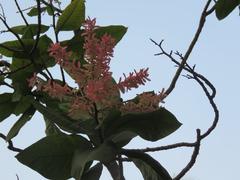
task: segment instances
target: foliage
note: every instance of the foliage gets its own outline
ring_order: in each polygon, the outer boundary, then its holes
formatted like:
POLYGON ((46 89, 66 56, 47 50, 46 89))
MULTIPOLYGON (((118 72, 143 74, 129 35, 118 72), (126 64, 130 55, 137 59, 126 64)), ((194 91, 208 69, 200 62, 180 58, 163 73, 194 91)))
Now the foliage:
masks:
MULTIPOLYGON (((73 0, 66 8, 62 10, 54 6, 54 2, 37 0, 37 5, 28 10, 27 16, 38 16, 38 24, 29 24, 25 20, 25 24, 9 27, 6 23, 4 14, 0 16, 1 20, 16 39, 0 43, 0 52, 3 57, 12 58, 10 63, 0 64, 0 85, 12 88, 13 92, 5 92, 0 94, 0 123, 13 114, 20 117, 10 130, 5 139, 9 142, 15 137, 26 123, 31 120, 36 110, 43 115, 46 126, 46 136, 17 154, 16 157, 18 161, 38 172, 43 176, 49 179, 65 179, 73 177, 77 179, 99 179, 104 165, 113 164, 119 162, 117 167, 121 167, 121 159, 122 155, 131 160, 141 172, 145 179, 168 180, 172 179, 166 169, 158 162, 145 152, 139 151, 128 151, 123 149, 132 139, 138 136, 148 141, 157 141, 175 132, 182 125, 175 116, 168 110, 160 105, 170 93, 171 89, 157 93, 153 91, 145 92, 127 101, 122 101, 121 94, 145 84, 149 79, 148 68, 132 72, 117 81, 113 78, 109 66, 115 47, 127 32, 127 28, 121 25, 111 25, 103 27, 96 25, 96 19, 85 18, 85 0, 73 0), (45 11, 53 20, 52 25, 56 42, 49 37, 47 32, 52 30, 51 25, 42 25, 41 20, 45 11), (62 79, 54 79, 48 67, 59 66, 61 70, 62 79), (58 34, 64 31, 73 31, 74 35, 71 39, 62 41, 58 39, 58 34), (69 85, 65 78, 66 72, 76 83, 77 88, 69 85), (99 161, 96 165, 92 166, 93 161, 99 161)), ((223 19, 228 15, 239 5, 240 1, 219 0, 214 7, 218 19, 223 19)), ((178 64, 180 73, 185 67, 178 64)), ((195 73, 192 69, 188 69, 191 73, 195 73)), ((22 11, 22 17, 26 20, 22 11)))

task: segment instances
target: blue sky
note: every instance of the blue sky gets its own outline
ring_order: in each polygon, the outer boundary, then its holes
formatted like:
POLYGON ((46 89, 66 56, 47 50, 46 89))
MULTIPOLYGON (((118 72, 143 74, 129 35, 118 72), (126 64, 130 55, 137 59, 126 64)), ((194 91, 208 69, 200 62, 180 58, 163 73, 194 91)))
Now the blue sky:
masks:
MULTIPOLYGON (((128 0, 116 1, 110 0, 100 1, 86 0, 87 16, 96 17, 98 25, 105 25, 120 24, 128 27, 128 32, 115 49, 115 55, 112 61, 111 65, 114 76, 118 79, 122 74, 145 67, 149 67, 151 81, 143 87, 125 94, 123 98, 130 98, 143 91, 152 90, 156 91, 167 88, 176 69, 168 59, 160 56, 157 57, 153 55, 159 52, 158 48, 151 43, 149 38, 159 41, 165 39, 164 47, 168 50, 177 50, 184 53, 188 46, 195 32, 204 2, 184 0, 180 1, 166 0, 139 1, 135 0, 127 1, 128 0)), ((202 143, 200 154, 194 167, 186 176, 184 180, 210 180, 215 179, 222 180, 238 178, 240 143, 236 137, 240 137, 239 107, 240 97, 240 86, 237 78, 240 74, 239 67, 239 46, 240 18, 236 9, 229 17, 219 23, 214 14, 208 17, 206 25, 196 46, 189 60, 190 65, 196 64, 196 70, 209 78, 217 89, 216 101, 220 111, 220 121, 216 130, 206 139, 202 143)), ((137 138, 129 144, 128 148, 142 148, 169 144, 177 142, 195 140, 195 128, 206 129, 212 122, 213 114, 206 98, 198 85, 194 81, 181 77, 174 91, 166 100, 165 107, 175 114, 178 119, 183 123, 182 127, 174 134, 158 142, 150 143, 137 138)), ((45 179, 35 172, 21 164, 14 158, 15 153, 11 152, 6 148, 6 144, 1 139, 0 146, 0 155, 1 169, 0 178, 9 180, 16 179, 15 173, 19 175, 20 179, 27 179, 41 180, 45 179)), ((171 175, 177 174, 186 164, 190 158, 192 150, 184 148, 165 152, 150 153, 156 158, 167 168, 171 175)), ((23 149, 44 136, 44 125, 41 115, 37 114, 22 130, 18 137, 14 138, 15 145, 23 149)), ((0 0, 6 12, 10 25, 22 24, 19 16, 15 14, 16 10, 13 1, 0 0)), ((126 179, 142 179, 141 174, 130 164, 126 164, 125 169, 126 179)), ((0 124, 0 132, 7 133, 12 124, 16 121, 16 117, 12 117, 0 124)), ((5 34, 0 34, 0 41, 2 42, 11 38, 5 34)), ((111 179, 104 170, 102 180, 111 179)), ((63 39, 68 37, 67 33, 60 34, 63 39)), ((27 8, 27 0, 21 6, 27 8)), ((1 23, 0 30, 4 28, 1 23)), ((29 1, 32 5, 35 1, 29 1)))

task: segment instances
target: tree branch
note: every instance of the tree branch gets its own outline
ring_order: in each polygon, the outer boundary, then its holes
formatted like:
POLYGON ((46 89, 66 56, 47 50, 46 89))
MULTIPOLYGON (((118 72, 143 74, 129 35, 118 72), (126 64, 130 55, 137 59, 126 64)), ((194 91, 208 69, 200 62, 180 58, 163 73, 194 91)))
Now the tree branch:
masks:
POLYGON ((18 0, 14 0, 17 7, 18 11, 20 14, 26 25, 29 26, 29 25, 20 7, 17 1, 18 0))
POLYGON ((195 144, 194 149, 191 159, 184 169, 182 169, 182 171, 174 178, 172 179, 175 180, 179 180, 192 168, 196 161, 197 157, 199 153, 201 140, 201 133, 200 129, 197 129, 196 132, 197 132, 197 136, 196 145, 195 144))
MULTIPOLYGON (((7 141, 8 143, 8 149, 15 152, 19 152, 24 151, 22 149, 15 147, 14 146, 12 141, 11 140, 7 141)), ((6 136, 4 134, 0 133, 0 138, 4 139, 6 142, 6 136)))
POLYGON ((168 96, 173 90, 174 89, 178 79, 189 57, 192 51, 196 44, 204 26, 206 18, 209 14, 209 13, 207 14, 208 11, 207 10, 212 0, 208 0, 202 12, 199 23, 197 30, 194 36, 192 41, 189 46, 188 49, 183 57, 183 59, 180 64, 179 68, 177 70, 171 82, 169 87, 165 92, 166 96, 168 96))

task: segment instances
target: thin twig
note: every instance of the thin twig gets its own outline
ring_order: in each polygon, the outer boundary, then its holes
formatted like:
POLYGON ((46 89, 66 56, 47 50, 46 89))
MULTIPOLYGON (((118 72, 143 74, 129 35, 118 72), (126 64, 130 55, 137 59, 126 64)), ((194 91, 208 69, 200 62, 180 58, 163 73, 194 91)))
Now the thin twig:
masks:
MULTIPOLYGON (((51 6, 51 4, 50 4, 44 0, 41 0, 41 2, 47 6, 51 6)), ((62 13, 62 10, 56 7, 52 6, 58 13, 62 13)), ((52 3, 52 1, 49 2, 52 3)))
POLYGON ((41 7, 40 0, 37 0, 37 4, 38 16, 37 15, 38 19, 38 25, 36 39, 34 45, 29 54, 31 55, 29 56, 32 56, 37 48, 38 45, 41 32, 41 7))
POLYGON ((171 82, 169 87, 165 92, 166 96, 168 96, 173 90, 174 89, 178 79, 189 57, 192 51, 196 44, 204 26, 206 18, 209 14, 206 14, 208 8, 212 0, 208 0, 202 12, 199 23, 197 30, 194 36, 192 41, 189 46, 188 49, 183 57, 183 59, 180 64, 180 65, 175 74, 171 82))
POLYGON ((20 14, 26 25, 29 26, 29 25, 20 7, 17 1, 18 0, 15 0, 15 3, 17 7, 18 11, 19 13, 20 11, 20 14))
MULTIPOLYGON (((24 151, 22 149, 15 147, 14 146, 12 141, 11 140, 7 141, 8 143, 8 149, 15 152, 19 152, 24 151)), ((6 142, 6 136, 4 134, 0 133, 0 138, 4 139, 6 142)))
POLYGON ((9 32, 11 32, 17 39, 22 47, 24 51, 27 51, 25 45, 19 35, 12 30, 9 26, 6 21, 6 19, 5 19, 0 16, 0 19, 3 23, 9 32))
POLYGON ((139 150, 143 152, 155 152, 160 151, 173 149, 183 147, 193 147, 197 144, 195 142, 191 143, 187 142, 179 142, 181 143, 177 143, 169 145, 157 147, 150 147, 152 148, 148 147, 143 149, 137 149, 135 150, 139 150))

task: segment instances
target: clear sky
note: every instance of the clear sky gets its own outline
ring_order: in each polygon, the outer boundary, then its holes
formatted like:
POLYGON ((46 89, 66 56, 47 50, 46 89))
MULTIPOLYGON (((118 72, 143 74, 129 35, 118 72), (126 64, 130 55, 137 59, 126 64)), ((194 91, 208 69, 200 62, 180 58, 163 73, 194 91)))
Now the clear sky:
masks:
MULTIPOLYGON (((111 66, 114 76, 118 79, 123 73, 127 73, 135 69, 146 67, 150 68, 151 81, 143 87, 124 95, 124 98, 130 98, 142 91, 153 90, 157 91, 163 88, 167 88, 176 69, 172 63, 165 57, 153 56, 160 51, 150 42, 149 38, 159 41, 165 39, 164 47, 168 50, 177 50, 184 53, 192 38, 198 24, 199 17, 205 1, 197 1, 183 0, 179 1, 167 0, 158 0, 146 1, 140 0, 122 1, 106 0, 102 1, 86 0, 87 16, 96 17, 98 25, 105 25, 120 24, 128 27, 128 31, 122 41, 117 45, 111 66)), ((189 59, 190 64, 196 64, 197 71, 208 77, 213 83, 217 89, 216 101, 220 111, 220 121, 216 130, 206 139, 202 143, 200 154, 194 167, 186 176, 184 180, 225 180, 238 179, 239 175, 240 149, 240 142, 237 137, 240 137, 239 106, 240 98, 239 94, 240 90, 239 79, 240 74, 239 67, 240 18, 236 9, 233 14, 221 22, 216 19, 214 13, 209 17, 197 45, 189 59)), ((153 143, 146 142, 138 138, 129 144, 128 148, 140 148, 170 144, 178 142, 195 140, 195 129, 200 128, 204 130, 212 123, 213 114, 206 98, 198 85, 194 81, 181 77, 174 91, 166 100, 165 107, 175 114, 178 119, 183 123, 182 127, 172 135, 160 141, 153 143)), ((14 158, 15 154, 7 149, 7 145, 0 139, 0 159, 1 165, 0 180, 11 180, 16 179, 16 173, 23 180, 45 180, 39 174, 21 164, 14 158)), ((178 173, 186 164, 190 158, 192 150, 183 148, 182 149, 151 153, 173 175, 178 173)), ((44 136, 44 123, 40 114, 36 114, 32 120, 22 129, 18 137, 14 138, 14 144, 21 148, 27 147, 44 136)), ((15 14, 14 1, 0 0, 6 12, 8 22, 12 25, 23 24, 19 16, 15 14)), ((142 180, 139 171, 130 164, 125 166, 124 172, 127 179, 142 180)), ((6 133, 17 118, 13 116, 0 124, 0 132, 6 133)), ((5 34, 0 34, 0 41, 2 42, 11 38, 5 34)), ((101 180, 111 180, 105 170, 101 180)), ((34 3, 34 1, 24 1, 21 6, 25 8, 28 2, 34 3)), ((65 32, 61 37, 66 38, 65 32)), ((0 30, 4 29, 1 23, 0 30)))

